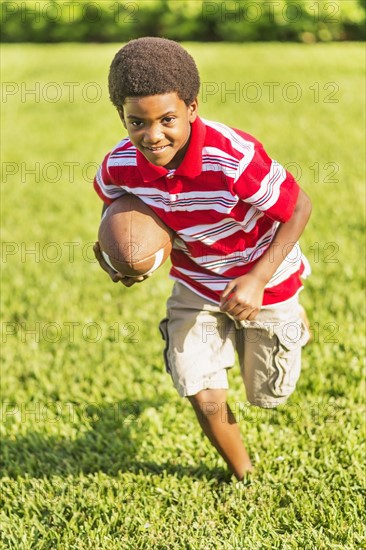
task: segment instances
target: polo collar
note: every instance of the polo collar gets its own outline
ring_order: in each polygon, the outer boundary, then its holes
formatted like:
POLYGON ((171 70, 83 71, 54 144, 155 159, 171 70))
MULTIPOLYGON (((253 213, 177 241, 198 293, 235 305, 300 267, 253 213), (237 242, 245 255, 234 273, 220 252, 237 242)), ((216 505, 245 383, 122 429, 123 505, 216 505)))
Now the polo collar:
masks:
MULTIPOLYGON (((185 155, 182 162, 178 167, 175 172, 176 175, 191 177, 195 177, 202 173, 202 153, 206 132, 206 128, 202 120, 198 116, 195 121, 191 124, 191 130, 190 141, 185 155)), ((141 152, 137 150, 136 155, 137 166, 145 184, 165 176, 171 171, 163 167, 154 165, 147 160, 141 152)))

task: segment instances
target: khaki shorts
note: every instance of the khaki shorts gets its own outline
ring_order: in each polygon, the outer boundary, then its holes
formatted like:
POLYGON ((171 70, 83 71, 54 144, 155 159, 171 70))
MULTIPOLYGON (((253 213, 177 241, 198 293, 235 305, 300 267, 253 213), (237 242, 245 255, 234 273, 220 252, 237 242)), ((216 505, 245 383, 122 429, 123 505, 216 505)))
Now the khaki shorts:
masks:
POLYGON ((294 390, 300 374, 301 364, 301 349, 308 340, 309 334, 299 314, 299 305, 297 296, 283 303, 261 309, 254 321, 237 321, 225 313, 221 312, 218 305, 196 294, 181 283, 176 282, 167 304, 167 317, 161 321, 160 328, 165 344, 164 357, 167 371, 171 376, 178 393, 182 396, 191 396, 205 389, 228 389, 227 369, 235 364, 235 349, 238 354, 240 366, 248 400, 251 404, 266 408, 271 408, 283 403, 294 390))

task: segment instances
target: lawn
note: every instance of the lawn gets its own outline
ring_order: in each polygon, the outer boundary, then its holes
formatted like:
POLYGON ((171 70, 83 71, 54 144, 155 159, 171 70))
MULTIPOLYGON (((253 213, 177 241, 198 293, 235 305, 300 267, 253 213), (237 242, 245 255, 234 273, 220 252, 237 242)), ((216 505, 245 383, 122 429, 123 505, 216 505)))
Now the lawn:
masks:
POLYGON ((319 550, 364 548, 363 527, 365 434, 363 361, 364 351, 364 265, 363 232, 364 176, 363 45, 346 43, 317 45, 277 44, 187 44, 201 71, 200 115, 246 130, 263 142, 269 154, 290 169, 313 200, 313 216, 300 242, 313 270, 301 297, 311 320, 315 341, 304 349, 302 374, 297 390, 285 406, 273 411, 258 410, 247 403, 238 368, 230 370, 230 403, 240 421, 243 436, 256 468, 250 484, 235 483, 224 463, 201 434, 189 404, 178 396, 164 370, 158 323, 165 313, 165 303, 172 285, 166 264, 143 284, 128 289, 112 283, 94 262, 91 246, 95 239, 102 205, 90 186, 96 168, 110 148, 125 134, 109 101, 106 84, 109 64, 118 45, 3 45, 2 66, 2 321, 1 436, 2 442, 1 549, 161 549, 224 550, 294 549, 319 550))

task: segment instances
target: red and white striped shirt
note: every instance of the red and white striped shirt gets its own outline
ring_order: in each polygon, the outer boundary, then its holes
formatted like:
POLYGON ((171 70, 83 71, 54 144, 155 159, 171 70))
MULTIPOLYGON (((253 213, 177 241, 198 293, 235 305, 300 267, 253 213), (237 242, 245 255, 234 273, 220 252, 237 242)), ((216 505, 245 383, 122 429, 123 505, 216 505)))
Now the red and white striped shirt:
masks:
MULTIPOLYGON (((94 188, 105 203, 109 204, 126 192, 135 194, 153 209, 163 221, 177 233, 171 256, 172 265, 170 276, 184 284, 198 294, 219 304, 221 294, 229 280, 249 272, 271 243, 279 224, 290 219, 295 207, 300 188, 291 174, 268 156, 263 147, 254 137, 220 123, 204 120, 198 117, 192 125, 190 141, 184 159, 175 171, 151 164, 135 147, 128 138, 123 139, 105 158, 94 180, 94 188)), ((295 295, 302 286, 300 277, 305 267, 298 242, 291 252, 292 244, 283 252, 284 260, 265 288, 263 306, 285 301, 295 295)))

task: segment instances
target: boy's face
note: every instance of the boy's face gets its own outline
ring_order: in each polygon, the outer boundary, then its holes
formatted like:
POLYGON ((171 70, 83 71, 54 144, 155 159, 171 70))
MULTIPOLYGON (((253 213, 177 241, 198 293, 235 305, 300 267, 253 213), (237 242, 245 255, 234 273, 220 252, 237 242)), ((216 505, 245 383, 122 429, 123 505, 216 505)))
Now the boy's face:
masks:
POLYGON ((195 100, 188 106, 178 96, 176 92, 166 94, 141 97, 127 97, 123 106, 119 113, 122 121, 134 146, 142 153, 149 162, 157 166, 163 166, 169 169, 176 169, 183 159, 188 146, 191 129, 191 124, 197 117, 197 101, 195 100))

